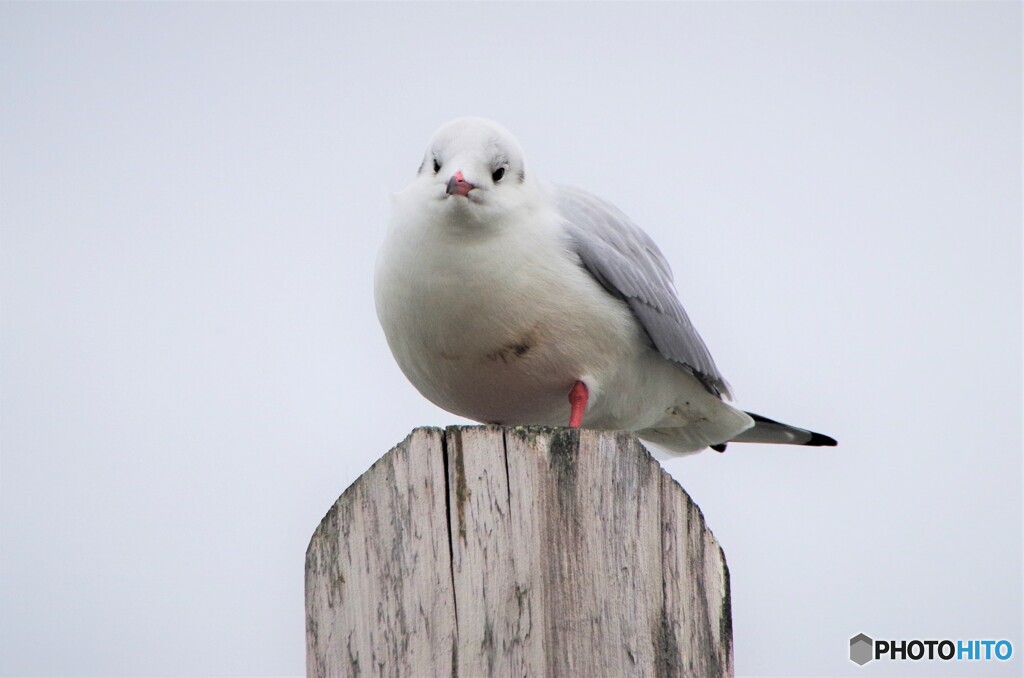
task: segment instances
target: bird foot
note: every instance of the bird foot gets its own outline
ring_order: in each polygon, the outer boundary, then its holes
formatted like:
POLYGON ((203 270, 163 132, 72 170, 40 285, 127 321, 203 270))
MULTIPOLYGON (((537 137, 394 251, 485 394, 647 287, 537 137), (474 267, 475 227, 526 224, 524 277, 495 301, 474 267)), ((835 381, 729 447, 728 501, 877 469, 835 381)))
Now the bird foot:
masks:
POLYGON ((569 423, 569 427, 576 428, 581 427, 583 415, 588 402, 589 394, 587 387, 581 382, 577 381, 569 392, 568 397, 571 407, 571 411, 569 423))

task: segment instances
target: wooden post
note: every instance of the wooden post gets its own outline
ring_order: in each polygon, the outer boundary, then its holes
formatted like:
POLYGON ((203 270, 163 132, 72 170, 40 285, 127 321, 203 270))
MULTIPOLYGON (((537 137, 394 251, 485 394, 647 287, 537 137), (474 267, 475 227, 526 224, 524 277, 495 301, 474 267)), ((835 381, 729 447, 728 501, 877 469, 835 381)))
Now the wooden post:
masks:
POLYGON ((350 486, 326 515, 312 537, 306 557, 307 676, 721 676, 734 674, 728 571, 723 554, 696 505, 632 435, 619 432, 541 428, 451 427, 416 429, 350 486))

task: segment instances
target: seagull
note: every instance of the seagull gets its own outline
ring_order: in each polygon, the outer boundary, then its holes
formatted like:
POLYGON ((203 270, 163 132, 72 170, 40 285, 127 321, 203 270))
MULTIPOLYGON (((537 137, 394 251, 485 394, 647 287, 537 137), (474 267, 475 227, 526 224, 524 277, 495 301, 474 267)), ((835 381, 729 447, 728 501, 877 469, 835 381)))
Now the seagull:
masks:
POLYGON ((642 439, 675 454, 691 454, 707 448, 723 451, 728 442, 778 443, 817 446, 836 446, 833 438, 772 420, 731 406, 732 393, 679 300, 668 261, 650 237, 615 207, 583 190, 544 183, 527 169, 521 145, 505 127, 484 118, 464 117, 443 125, 433 136, 411 184, 392 196, 392 218, 377 260, 374 287, 377 314, 389 346, 401 370, 424 397, 449 412, 487 424, 564 426, 633 431, 642 439))

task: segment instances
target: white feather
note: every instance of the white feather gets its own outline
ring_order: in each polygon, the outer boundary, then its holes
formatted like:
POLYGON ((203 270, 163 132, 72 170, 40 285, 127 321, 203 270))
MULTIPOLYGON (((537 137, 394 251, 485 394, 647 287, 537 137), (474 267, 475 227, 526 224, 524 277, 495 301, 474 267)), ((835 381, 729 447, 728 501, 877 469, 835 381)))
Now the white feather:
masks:
POLYGON ((375 284, 376 308, 391 350, 403 372, 425 397, 449 411, 478 421, 505 424, 566 425, 569 415, 568 393, 578 379, 587 386, 591 397, 582 423, 587 427, 632 430, 676 452, 690 452, 728 440, 754 424, 749 416, 725 403, 682 366, 667 359, 651 346, 649 336, 626 302, 614 296, 584 267, 567 234, 565 215, 560 212, 551 189, 526 172, 519 144, 500 126, 478 119, 464 119, 448 124, 436 133, 417 178, 394 198, 392 222, 378 259, 375 284), (448 195, 445 187, 456 171, 476 186, 467 196, 448 195), (496 163, 505 163, 505 176, 497 183, 490 181, 496 163), (442 171, 433 173, 435 159, 442 171))

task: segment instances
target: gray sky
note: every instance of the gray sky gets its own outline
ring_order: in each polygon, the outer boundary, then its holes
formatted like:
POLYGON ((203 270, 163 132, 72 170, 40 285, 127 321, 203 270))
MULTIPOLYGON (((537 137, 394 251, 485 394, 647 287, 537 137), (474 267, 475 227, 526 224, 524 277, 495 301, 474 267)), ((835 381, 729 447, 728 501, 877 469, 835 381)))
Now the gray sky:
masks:
POLYGON ((388 218, 388 196, 410 181, 432 131, 446 120, 469 113, 497 119, 517 135, 537 176, 589 189, 620 207, 655 238, 673 265, 683 301, 744 408, 836 436, 839 449, 744 446, 664 463, 696 500, 726 552, 731 571, 737 673, 764 675, 1019 675, 1022 670, 1021 4, 1017 3, 615 4, 20 4, 0 3, 0 415, 0 675, 298 675, 304 671, 303 557, 310 534, 342 490, 415 426, 460 421, 421 399, 392 362, 372 306, 372 267, 388 218), (1013 664, 849 663, 848 639, 861 631, 876 638, 1008 638, 1016 646, 1013 664))

